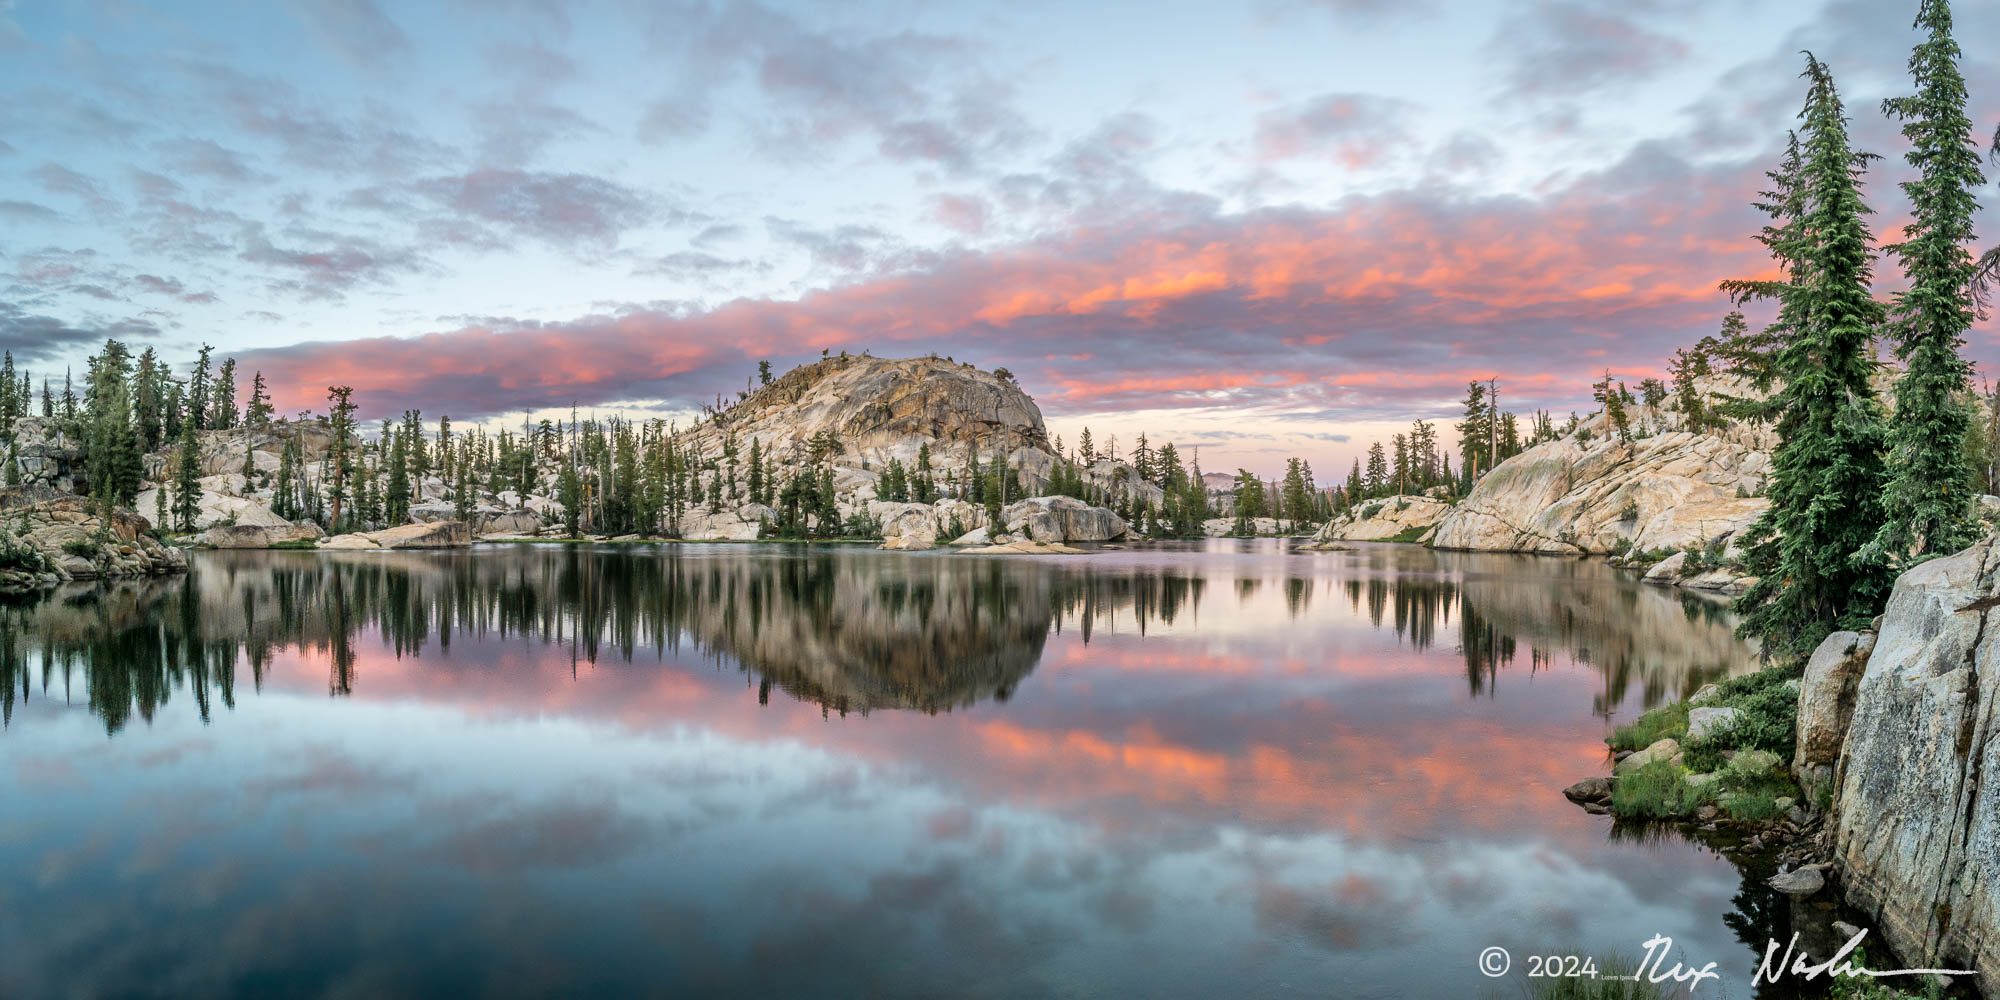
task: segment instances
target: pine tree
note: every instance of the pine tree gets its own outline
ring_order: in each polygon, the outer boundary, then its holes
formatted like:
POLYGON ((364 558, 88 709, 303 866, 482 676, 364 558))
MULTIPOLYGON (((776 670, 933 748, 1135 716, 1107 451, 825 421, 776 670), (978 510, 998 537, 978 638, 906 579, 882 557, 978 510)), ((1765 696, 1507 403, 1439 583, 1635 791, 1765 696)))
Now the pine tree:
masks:
POLYGON ((407 435, 392 431, 393 442, 388 452, 388 474, 385 499, 385 521, 392 526, 407 522, 412 497, 408 466, 407 435))
POLYGON ((157 450, 165 444, 164 385, 166 374, 153 348, 148 347, 141 353, 133 381, 132 394, 142 449, 148 452, 157 450))
POLYGON ((1469 384, 1462 420, 1456 425, 1460 435, 1461 468, 1465 479, 1464 488, 1469 490, 1480 472, 1487 468, 1484 460, 1490 433, 1491 416, 1486 400, 1487 385, 1473 380, 1469 384))
POLYGON ((235 402, 236 363, 232 357, 222 363, 211 391, 210 413, 208 427, 218 429, 230 429, 237 425, 237 414, 235 402))
POLYGON ((1737 600, 1745 633, 1762 638, 1767 653, 1784 656, 1808 652, 1827 632, 1874 615, 1890 579, 1881 563, 1860 554, 1877 530, 1881 512, 1883 420, 1870 383, 1872 333, 1883 311, 1870 294, 1872 244, 1859 185, 1864 160, 1850 149, 1846 121, 1833 80, 1824 66, 1808 55, 1809 98, 1806 106, 1801 179, 1803 214, 1784 230, 1783 259, 1790 262, 1778 297, 1783 338, 1775 363, 1782 386, 1776 399, 1778 446, 1773 455, 1768 509, 1750 529, 1744 568, 1759 580, 1737 600))
POLYGON ((6 438, 11 442, 15 420, 23 414, 25 403, 18 396, 14 362, 10 350, 0 357, 0 438, 6 438))
POLYGON ((273 413, 263 375, 260 370, 254 373, 251 393, 245 409, 245 423, 251 427, 260 428, 268 424, 273 413))
POLYGON ((1619 441, 1629 443, 1632 438, 1630 418, 1626 405, 1628 395, 1622 383, 1615 382, 1612 374, 1607 369, 1602 379, 1593 385, 1593 399, 1603 405, 1608 429, 1619 441))
POLYGON ((331 481, 328 485, 329 517, 328 532, 337 534, 346 530, 344 505, 348 499, 353 473, 353 444, 355 404, 351 400, 353 389, 347 386, 329 386, 331 440, 328 458, 331 481))
POLYGON ((1903 133, 1910 143, 1907 159, 1921 176, 1902 185, 1915 210, 1904 242, 1889 247, 1909 275, 1910 289, 1897 298, 1894 324, 1897 356, 1907 365, 1895 384, 1896 418, 1888 427, 1891 477, 1882 497, 1884 519, 1868 555, 1896 566, 1961 549, 1974 539, 1975 481, 1964 446, 1972 427, 1970 366, 1959 353, 1976 314, 1971 288, 1978 266, 1968 247, 1973 239, 1974 190, 1984 184, 1970 119, 1966 116, 1966 85, 1957 65, 1961 52, 1952 34, 1952 16, 1947 0, 1923 0, 1915 24, 1928 34, 1908 63, 1918 93, 1884 102, 1884 112, 1903 121, 1903 133))
POLYGON ((138 491, 142 474, 142 455, 138 433, 133 421, 129 393, 131 358, 124 344, 108 339, 102 352, 91 360, 88 374, 86 406, 88 418, 84 433, 86 470, 93 497, 106 506, 130 506, 138 491))
POLYGON ((573 463, 565 463, 558 478, 558 501, 562 507, 563 523, 566 537, 575 538, 580 536, 580 519, 582 503, 582 486, 575 467, 573 463))
POLYGON ((211 386, 211 355, 214 348, 204 343, 199 349, 197 362, 187 388, 187 407, 184 413, 184 419, 191 419, 199 429, 208 427, 207 421, 211 386))
POLYGON ((177 461, 174 479, 174 495, 173 512, 177 530, 187 532, 194 530, 199 511, 200 484, 199 441, 193 415, 189 414, 181 421, 182 429, 177 445, 177 461))

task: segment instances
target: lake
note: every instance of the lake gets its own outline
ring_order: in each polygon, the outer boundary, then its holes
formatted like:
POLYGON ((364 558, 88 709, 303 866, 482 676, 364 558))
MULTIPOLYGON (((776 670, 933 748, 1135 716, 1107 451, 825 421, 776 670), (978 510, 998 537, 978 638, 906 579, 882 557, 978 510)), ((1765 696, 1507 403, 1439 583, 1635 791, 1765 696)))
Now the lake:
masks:
POLYGON ((1057 558, 993 558, 781 545, 491 546, 443 553, 196 553, 187 577, 64 591, 0 609, 5 726, 0 756, 0 995, 643 995, 707 993, 855 996, 1522 996, 1529 953, 1639 954, 1646 938, 1670 934, 1679 960, 1718 963, 1728 996, 1743 997, 1765 937, 1789 935, 1787 904, 1712 850, 1669 833, 1622 830, 1567 803, 1560 789, 1608 768, 1603 738, 1614 724, 1755 664, 1719 603, 1637 582, 1599 562, 1448 553, 1388 544, 1297 554, 1285 542, 1222 540, 1057 558), (1512 949, 1511 976, 1487 980, 1475 965, 1486 946, 1512 949))

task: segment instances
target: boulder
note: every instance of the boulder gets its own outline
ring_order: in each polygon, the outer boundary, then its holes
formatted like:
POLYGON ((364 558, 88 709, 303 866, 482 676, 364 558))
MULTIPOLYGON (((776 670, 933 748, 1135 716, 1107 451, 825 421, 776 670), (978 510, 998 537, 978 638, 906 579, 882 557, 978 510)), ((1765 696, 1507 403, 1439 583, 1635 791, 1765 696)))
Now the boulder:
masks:
POLYGON ((1686 551, 1679 551, 1661 560, 1650 567, 1644 575, 1644 581, 1651 583, 1672 583, 1678 580, 1688 559, 1686 551))
MULTIPOLYGON (((239 492, 242 488, 241 476, 229 477, 218 476, 207 479, 197 501, 198 507, 193 526, 197 531, 220 525, 240 525, 279 528, 288 527, 291 522, 273 512, 267 502, 227 492, 233 488, 239 492)), ((136 509, 149 515, 157 509, 158 486, 140 491, 134 501, 136 509)), ((172 491, 169 490, 169 504, 173 503, 172 491)))
POLYGON ((384 549, 413 549, 459 547, 471 545, 471 532, 468 525, 461 521, 446 521, 427 524, 409 524, 368 533, 368 537, 384 549))
POLYGON ((1311 537, 1315 544, 1337 541, 1380 541, 1403 535, 1407 532, 1431 528, 1448 515, 1452 505, 1444 500, 1423 496, 1397 496, 1363 502, 1324 525, 1311 537))
POLYGON ((520 535, 531 535, 540 531, 543 526, 541 519, 526 508, 501 512, 482 519, 480 527, 481 533, 520 535))
POLYGON ((322 541, 319 547, 334 549, 361 548, 405 549, 424 549, 469 546, 472 540, 468 524, 459 520, 427 523, 409 524, 377 531, 337 536, 322 541))
POLYGON ((726 540, 735 541, 759 539, 764 523, 775 520, 778 514, 770 508, 757 504, 746 504, 736 508, 712 513, 702 506, 685 513, 681 523, 681 537, 691 540, 726 540))
POLYGON ((1614 775, 1622 775, 1636 770, 1656 761, 1669 761, 1675 759, 1680 753, 1680 743, 1672 738, 1663 738, 1617 763, 1614 767, 1614 775))
POLYGON ((1611 778, 1600 776, 1583 779, 1564 789, 1563 795, 1571 801, 1580 804, 1590 802, 1608 802, 1612 796, 1613 783, 1611 778))
POLYGON ((1797 724, 1793 770, 1801 785, 1810 792, 1826 785, 1838 759, 1853 712, 1856 693, 1876 640, 1874 633, 1833 632, 1814 650, 1803 675, 1798 703, 1797 724))
POLYGON ((879 547, 883 549, 903 551, 922 551, 935 549, 939 546, 934 537, 927 537, 919 533, 899 535, 886 541, 879 547))
POLYGON ((1690 740, 1701 739, 1734 723, 1739 713, 1737 709, 1729 707, 1703 706, 1690 709, 1687 735, 1690 740))
POLYGON ((1874 917, 1876 928, 1906 966, 1974 969, 1989 983, 2000 977, 2000 796, 1984 786, 1988 775, 2000 775, 2000 623, 1989 620, 2000 601, 2000 544, 1991 537, 1962 552, 1922 563, 1900 575, 1855 692, 1852 714, 1835 772, 1832 845, 1848 901, 1874 917))
POLYGON ((1700 706, 1710 704, 1721 699, 1721 690, 1719 684, 1712 683, 1703 685, 1686 702, 1691 706, 1700 706))
POLYGON ((324 534, 315 523, 286 524, 281 527, 254 525, 220 525, 210 528, 197 537, 196 542, 220 549, 256 549, 271 548, 280 544, 313 541, 321 538, 324 534))
POLYGON ((1089 543, 1111 541, 1124 537, 1128 526, 1118 515, 1106 508, 1097 507, 1068 496, 1030 497, 1008 506, 1002 511, 1002 522, 1009 533, 1026 535, 1036 541, 1048 543, 1089 543))
POLYGON ((1825 885, 1824 875, 1815 867, 1802 867, 1788 872, 1783 872, 1768 879, 1767 884, 1781 892, 1794 898, 1805 898, 1818 893, 1825 885))

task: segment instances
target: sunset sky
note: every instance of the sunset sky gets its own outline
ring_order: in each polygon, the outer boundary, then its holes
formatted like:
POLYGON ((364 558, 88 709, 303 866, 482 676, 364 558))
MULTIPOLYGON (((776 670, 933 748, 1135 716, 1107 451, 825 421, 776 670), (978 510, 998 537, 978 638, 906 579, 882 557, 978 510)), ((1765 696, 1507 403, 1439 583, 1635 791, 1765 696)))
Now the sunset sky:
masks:
MULTIPOLYGON (((367 416, 415 408, 464 420, 560 406, 676 415, 739 386, 760 357, 783 367, 833 349, 904 355, 934 352, 1015 371, 1058 433, 1151 434, 1201 448, 1205 467, 1273 471, 1295 453, 1332 480, 1366 444, 1417 417, 1451 419, 1467 379, 1499 376, 1508 409, 1586 410, 1593 376, 1661 374, 1667 353, 1713 330, 1728 307, 1715 282, 1767 270, 1750 237, 1762 222, 1749 203, 1802 99, 1802 48, 1830 62, 1863 148, 1892 157, 1870 180, 1878 235, 1903 218, 1901 141, 1877 105, 1903 90, 1915 0, 1738 3, 1730 0, 1250 0, 1244 3, 380 3, 358 0, 160 5, 111 0, 0 0, 0 344, 39 376, 74 366, 108 335, 186 363, 204 340, 270 377, 286 410, 322 406, 328 383, 352 384, 367 416)), ((2000 0, 1956 3, 1978 134, 2000 122, 2000 0)), ((2000 353, 1989 321, 1970 348, 1989 376, 2000 353)))

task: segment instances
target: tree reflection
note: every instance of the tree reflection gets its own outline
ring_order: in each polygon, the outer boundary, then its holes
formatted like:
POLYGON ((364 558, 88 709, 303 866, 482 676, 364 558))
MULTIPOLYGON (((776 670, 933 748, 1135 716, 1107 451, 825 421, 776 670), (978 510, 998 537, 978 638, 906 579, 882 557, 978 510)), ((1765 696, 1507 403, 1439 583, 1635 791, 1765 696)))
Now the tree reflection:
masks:
POLYGON ((1228 596, 1221 615, 1271 614, 1338 627, 1339 609, 1314 606, 1321 594, 1345 594, 1349 611, 1421 653, 1454 636, 1472 695, 1491 695, 1525 650, 1527 670, 1545 669, 1560 651, 1604 678, 1596 707, 1607 714, 1636 689, 1647 704, 1689 693, 1745 660, 1727 615, 1712 602, 1634 584, 1600 563, 1441 553, 1407 547, 1359 549, 1332 561, 1275 561, 1267 575, 1189 558, 1150 563, 920 557, 821 548, 537 547, 433 553, 207 553, 188 577, 71 588, 41 600, 0 608, 0 720, 11 726, 17 704, 39 697, 86 703, 114 733, 136 716, 148 720, 180 690, 204 720, 235 703, 239 669, 260 689, 275 652, 293 648, 325 658, 329 695, 346 697, 362 685, 360 651, 373 642, 399 659, 464 642, 523 640, 564 647, 573 667, 698 654, 755 678, 760 704, 776 689, 836 714, 891 709, 937 713, 1010 697, 1039 663, 1050 635, 1072 630, 1086 645, 1099 630, 1137 635, 1198 620, 1211 587, 1228 596))

